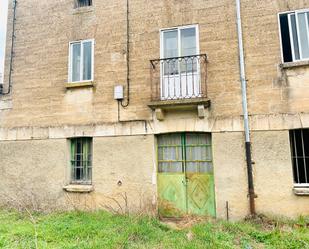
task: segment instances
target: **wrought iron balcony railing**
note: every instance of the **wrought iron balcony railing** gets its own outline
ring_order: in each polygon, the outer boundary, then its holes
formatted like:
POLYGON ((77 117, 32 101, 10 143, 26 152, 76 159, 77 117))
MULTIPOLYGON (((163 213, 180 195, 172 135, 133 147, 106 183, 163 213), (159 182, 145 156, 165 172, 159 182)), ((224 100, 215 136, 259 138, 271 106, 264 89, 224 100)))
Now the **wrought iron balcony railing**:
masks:
POLYGON ((207 97, 206 79, 207 77, 207 69, 206 65, 207 61, 207 54, 201 54, 199 55, 186 56, 151 60, 151 77, 152 97, 152 101, 167 100, 174 100, 198 98, 203 98, 207 97))

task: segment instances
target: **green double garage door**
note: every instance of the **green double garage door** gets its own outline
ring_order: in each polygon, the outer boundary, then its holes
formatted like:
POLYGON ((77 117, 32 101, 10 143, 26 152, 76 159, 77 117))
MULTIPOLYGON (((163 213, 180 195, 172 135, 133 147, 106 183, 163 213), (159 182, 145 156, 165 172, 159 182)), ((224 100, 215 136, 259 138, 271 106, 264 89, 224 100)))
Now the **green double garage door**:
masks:
POLYGON ((176 133, 157 136, 158 170, 158 196, 159 214, 163 217, 181 217, 189 214, 200 215, 215 216, 215 206, 214 183, 212 159, 211 140, 211 135, 206 133, 176 133))

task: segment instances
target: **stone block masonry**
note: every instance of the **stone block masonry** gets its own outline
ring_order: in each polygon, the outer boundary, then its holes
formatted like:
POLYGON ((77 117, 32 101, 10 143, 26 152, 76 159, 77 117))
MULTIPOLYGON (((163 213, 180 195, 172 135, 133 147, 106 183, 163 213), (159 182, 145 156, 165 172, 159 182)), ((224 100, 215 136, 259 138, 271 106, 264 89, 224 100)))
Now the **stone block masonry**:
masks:
MULTIPOLYGON (((0 177, 0 204, 13 202, 20 199, 28 203, 32 194, 36 197, 36 204, 43 209, 72 208, 76 206, 87 209, 106 208, 112 210, 117 209, 117 202, 135 212, 140 211, 157 214, 157 171, 156 134, 183 132, 212 132, 212 146, 217 217, 226 218, 226 202, 229 202, 229 212, 232 219, 244 218, 248 213, 247 182, 243 136, 243 128, 235 6, 232 0, 194 0, 190 1, 160 0, 154 1, 130 0, 129 18, 130 58, 130 106, 118 109, 118 102, 113 98, 115 85, 126 85, 127 68, 126 39, 126 2, 122 0, 107 1, 93 0, 93 6, 82 9, 74 9, 74 0, 48 1, 18 0, 16 19, 16 34, 12 80, 12 94, 0 97, 0 177), (198 117, 196 108, 192 110, 180 109, 164 111, 164 118, 158 120, 153 110, 148 107, 152 95, 151 88, 150 60, 160 58, 160 29, 197 24, 199 29, 199 52, 207 55, 207 96, 210 100, 210 106, 202 110, 204 119, 198 117), (93 185, 88 193, 73 193, 64 191, 63 187, 69 182, 70 166, 70 153, 68 139, 74 137, 93 137, 93 185), (69 42, 94 38, 94 84, 77 88, 67 88, 69 42)), ((276 1, 242 0, 242 12, 244 43, 248 89, 248 104, 252 137, 252 157, 254 161, 254 178, 257 196, 256 203, 258 212, 294 217, 308 214, 308 196, 296 196, 293 191, 293 173, 288 131, 292 129, 309 128, 309 63, 287 64, 282 65, 278 16, 280 12, 309 8, 308 2, 294 0, 276 1)), ((4 82, 7 87, 10 56, 6 56, 4 82)), ((12 32, 12 7, 10 2, 8 20, 8 35, 12 32)), ((11 37, 7 36, 6 55, 10 54, 11 37)))

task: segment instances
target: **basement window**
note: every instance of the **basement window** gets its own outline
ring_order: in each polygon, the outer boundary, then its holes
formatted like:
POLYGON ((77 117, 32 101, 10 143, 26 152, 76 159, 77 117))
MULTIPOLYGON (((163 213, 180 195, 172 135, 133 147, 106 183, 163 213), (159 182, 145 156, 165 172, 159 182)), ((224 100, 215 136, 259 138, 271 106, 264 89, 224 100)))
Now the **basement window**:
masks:
POLYGON ((82 41, 70 42, 69 57, 69 83, 80 82, 86 82, 93 81, 94 56, 94 40, 84 40, 82 41))
POLYGON ((79 8, 83 7, 92 6, 92 0, 75 0, 74 6, 75 8, 79 8))
POLYGON ((300 10, 297 11, 279 14, 279 19, 281 36, 282 54, 284 62, 294 62, 304 60, 309 60, 309 10, 300 10))
POLYGON ((294 179, 295 187, 309 187, 309 129, 300 129, 296 130, 291 130, 290 133, 291 152, 292 156, 293 168, 294 179))
POLYGON ((92 180, 92 138, 88 138, 85 137, 81 138, 76 138, 70 139, 71 151, 71 183, 76 184, 91 184, 92 180))

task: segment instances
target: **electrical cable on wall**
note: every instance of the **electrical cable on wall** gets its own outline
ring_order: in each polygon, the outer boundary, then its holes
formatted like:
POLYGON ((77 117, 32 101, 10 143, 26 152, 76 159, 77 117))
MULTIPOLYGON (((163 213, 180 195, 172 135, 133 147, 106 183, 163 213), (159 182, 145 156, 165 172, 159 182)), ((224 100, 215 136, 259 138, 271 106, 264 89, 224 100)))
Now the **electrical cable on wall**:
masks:
POLYGON ((13 65, 14 47, 14 42, 16 37, 15 36, 15 28, 16 14, 17 0, 14 0, 13 5, 13 20, 12 30, 11 45, 10 60, 9 77, 9 81, 8 88, 7 92, 1 92, 1 95, 6 95, 10 94, 12 86, 12 79, 13 65))
POLYGON ((127 84, 126 88, 127 90, 127 94, 126 99, 127 97, 126 103, 123 102, 123 100, 121 100, 121 106, 125 108, 126 107, 129 105, 130 101, 130 63, 130 38, 129 29, 130 25, 129 14, 129 0, 127 0, 127 7, 126 20, 127 25, 126 30, 127 36, 126 53, 127 76, 127 84))

